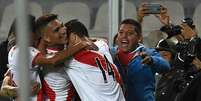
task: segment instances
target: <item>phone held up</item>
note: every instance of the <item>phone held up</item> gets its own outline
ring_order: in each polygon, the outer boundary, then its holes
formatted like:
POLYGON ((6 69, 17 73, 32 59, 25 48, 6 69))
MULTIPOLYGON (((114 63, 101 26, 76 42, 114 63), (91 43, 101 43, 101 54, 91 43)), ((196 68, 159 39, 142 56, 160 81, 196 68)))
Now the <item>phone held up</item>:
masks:
POLYGON ((161 5, 157 3, 148 3, 150 4, 145 4, 144 6, 146 9, 146 14, 160 14, 161 10, 161 5))

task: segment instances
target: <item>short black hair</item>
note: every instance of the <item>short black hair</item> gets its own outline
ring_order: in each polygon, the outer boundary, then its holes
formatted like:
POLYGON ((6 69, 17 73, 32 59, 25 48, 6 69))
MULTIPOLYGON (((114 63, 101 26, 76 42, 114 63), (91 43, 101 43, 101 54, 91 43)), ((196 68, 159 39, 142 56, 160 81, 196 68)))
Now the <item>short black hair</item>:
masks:
MULTIPOLYGON (((27 17, 28 17, 28 24, 30 27, 30 31, 35 32, 36 28, 36 24, 35 26, 36 22, 35 20, 36 20, 35 16, 29 14, 27 17)), ((10 33, 15 33, 16 35, 16 27, 17 19, 15 18, 12 23, 9 30, 8 37, 10 33)))
POLYGON ((171 52, 171 53, 174 57, 176 53, 176 42, 175 44, 172 40, 166 39, 161 39, 161 41, 160 39, 156 45, 155 49, 158 51, 167 51, 171 52))
POLYGON ((36 20, 36 29, 37 33, 42 34, 41 31, 41 29, 47 26, 49 22, 54 21, 52 20, 58 19, 58 15, 54 14, 48 14, 44 15, 40 17, 36 20))
POLYGON ((84 36, 89 37, 88 31, 84 24, 77 19, 73 19, 71 20, 66 23, 65 22, 65 26, 67 29, 67 35, 68 35, 73 32, 75 32, 78 36, 83 37, 84 36))
MULTIPOLYGON (((12 23, 10 27, 7 39, 8 41, 8 50, 10 50, 10 48, 14 46, 16 43, 16 34, 17 32, 16 27, 17 19, 15 18, 12 23)), ((35 18, 36 20, 35 16, 34 16, 30 14, 26 16, 28 17, 28 23, 30 30, 30 31, 35 33, 36 31, 36 23, 35 18)))
POLYGON ((134 29, 137 34, 140 35, 142 34, 142 28, 140 23, 133 19, 127 19, 123 20, 120 24, 120 25, 125 24, 130 24, 134 26, 136 28, 134 29))

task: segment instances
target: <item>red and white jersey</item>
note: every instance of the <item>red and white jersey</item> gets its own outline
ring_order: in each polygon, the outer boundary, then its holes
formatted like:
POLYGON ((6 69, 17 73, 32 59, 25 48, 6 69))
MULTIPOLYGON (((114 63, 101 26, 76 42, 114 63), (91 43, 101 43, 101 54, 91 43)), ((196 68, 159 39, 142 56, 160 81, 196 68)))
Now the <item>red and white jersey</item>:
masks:
POLYGON ((68 74, 76 90, 82 101, 125 101, 125 99, 119 82, 121 82, 120 76, 114 64, 110 63, 107 59, 103 57, 103 55, 98 52, 89 50, 85 50, 78 53, 74 56, 72 60, 68 61, 65 62, 66 68, 67 66, 66 71, 68 74))
MULTIPOLYGON (((43 73, 44 79, 42 83, 43 83, 43 86, 46 97, 46 101, 73 101, 73 97, 75 92, 74 88, 69 78, 64 69, 64 65, 59 65, 57 66, 47 66, 43 68, 43 73)), ((45 56, 48 58, 50 58, 54 56, 58 51, 55 49, 47 49, 48 54, 45 56)))
POLYGON ((106 56, 108 60, 112 63, 113 63, 113 60, 111 55, 110 52, 108 44, 103 40, 97 40, 93 43, 100 49, 98 51, 106 56))
MULTIPOLYGON (((18 75, 17 71, 18 67, 17 69, 18 58, 18 55, 20 55, 19 52, 19 48, 16 46, 15 46, 11 48, 8 54, 8 64, 12 74, 13 74, 13 80, 17 87, 19 85, 18 78, 17 79, 18 75)), ((29 65, 28 69, 29 67, 30 77, 31 83, 36 82, 38 82, 40 85, 41 83, 39 76, 38 69, 39 69, 37 65, 35 65, 34 61, 37 56, 40 52, 36 49, 34 47, 30 47, 28 48, 29 50, 30 56, 29 54, 30 61, 29 65)), ((39 93, 36 95, 34 95, 30 97, 30 101, 42 101, 42 97, 39 93)), ((41 91, 40 92, 41 94, 41 91)))

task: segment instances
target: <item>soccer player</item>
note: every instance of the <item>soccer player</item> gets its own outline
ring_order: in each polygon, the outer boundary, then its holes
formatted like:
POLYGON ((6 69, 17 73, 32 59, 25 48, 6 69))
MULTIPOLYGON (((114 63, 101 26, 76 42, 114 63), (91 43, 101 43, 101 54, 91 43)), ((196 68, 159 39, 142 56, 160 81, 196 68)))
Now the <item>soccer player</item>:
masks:
MULTIPOLYGON (((41 43, 43 44, 38 46, 40 46, 40 50, 46 57, 47 58, 51 58, 56 55, 60 52, 64 51, 64 47, 68 42, 68 48, 65 50, 69 50, 69 54, 68 55, 69 57, 81 49, 86 46, 82 40, 81 40, 75 35, 66 36, 66 28, 67 27, 63 26, 62 22, 58 20, 57 15, 53 14, 48 14, 38 18, 36 22, 37 28, 37 32, 42 34, 41 43), (46 44, 47 45, 46 47, 42 46, 42 45, 46 44)), ((65 73, 64 66, 61 60, 61 64, 57 65, 53 65, 43 66, 42 75, 43 79, 42 82, 45 95, 45 100, 56 101, 74 101, 74 97, 75 91, 69 78, 67 74, 65 73)))
MULTIPOLYGON (((39 33, 35 33, 36 27, 38 30, 38 25, 40 25, 39 23, 35 24, 35 17, 31 16, 30 21, 31 29, 32 29, 30 34, 31 34, 30 40, 31 40, 29 48, 28 47, 30 54, 30 61, 29 65, 31 84, 38 84, 39 88, 41 88, 41 83, 39 75, 39 69, 38 65, 41 65, 45 67, 44 65, 55 65, 59 64, 64 60, 79 50, 87 46, 88 44, 84 42, 80 42, 75 45, 71 47, 71 49, 60 51, 62 52, 59 52, 54 56, 50 58, 46 58, 48 57, 44 56, 43 51, 41 52, 37 49, 36 48, 38 45, 38 41, 40 38, 41 37, 37 34, 39 33), (74 46, 79 47, 77 48, 73 48, 74 46)), ((13 80, 17 87, 19 84, 17 78, 17 71, 16 73, 17 67, 16 68, 18 56, 19 49, 17 45, 15 45, 10 49, 8 57, 9 66, 12 74, 13 74, 13 80)), ((67 41, 65 35, 66 33, 65 28, 61 23, 57 23, 60 21, 56 20, 54 22, 50 24, 46 22, 45 22, 48 27, 43 26, 39 28, 45 27, 43 31, 47 31, 48 32, 52 31, 51 35, 53 34, 58 35, 59 38, 62 39, 61 43, 66 43, 67 41), (52 24, 55 26, 53 28, 51 25, 52 24), (51 30, 47 28, 51 27, 51 30), (64 36, 62 36, 63 34, 64 36)), ((42 89, 41 89, 36 92, 36 93, 31 95, 30 100, 31 101, 43 101, 42 89)), ((41 49, 41 47, 45 48, 48 45, 52 45, 52 40, 50 41, 48 40, 48 36, 47 38, 45 33, 44 36, 46 37, 41 38, 39 46, 41 49), (45 40, 46 42, 46 43, 44 42, 45 40)), ((55 18, 54 15, 52 18, 56 19, 55 18)), ((55 68, 57 68, 56 65, 55 68)), ((42 25, 45 23, 41 24, 42 25)), ((56 41, 55 39, 54 41, 56 41)))
MULTIPOLYGON (((74 55, 72 59, 70 61, 66 61, 65 63, 66 69, 66 73, 69 75, 70 79, 82 101, 125 101, 124 97, 120 84, 121 81, 120 76, 114 64, 113 64, 108 60, 106 56, 97 51, 85 48, 85 50, 83 50, 74 55)), ((84 25, 80 22, 76 20, 71 20, 73 21, 69 21, 66 25, 68 30, 67 34, 76 34, 83 40, 88 40, 90 41, 86 34, 88 34, 84 25)))

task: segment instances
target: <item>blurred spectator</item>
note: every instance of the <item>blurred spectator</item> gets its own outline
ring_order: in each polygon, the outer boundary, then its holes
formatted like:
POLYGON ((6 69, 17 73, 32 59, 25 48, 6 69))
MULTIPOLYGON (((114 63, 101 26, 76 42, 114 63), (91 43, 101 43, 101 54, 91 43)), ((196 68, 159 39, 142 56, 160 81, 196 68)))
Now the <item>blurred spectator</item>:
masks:
POLYGON ((9 75, 5 77, 4 76, 5 74, 8 69, 7 65, 8 63, 8 53, 11 47, 15 45, 16 43, 15 41, 16 37, 14 31, 15 33, 15 27, 16 19, 13 20, 15 21, 13 21, 11 26, 10 27, 10 28, 7 39, 5 41, 1 42, 0 47, 0 74, 1 88, 1 92, 0 96, 1 95, 0 99, 6 101, 11 101, 12 99, 8 97, 13 97, 15 96, 17 95, 15 93, 14 96, 13 96, 13 92, 12 94, 10 94, 10 91, 17 93, 15 92, 17 91, 12 88, 16 88, 11 85, 13 84, 8 82, 8 81, 12 81, 12 79, 9 75))
POLYGON ((179 42, 176 45, 176 56, 174 60, 174 63, 172 64, 176 70, 176 72, 171 74, 169 80, 167 81, 164 81, 163 85, 165 84, 173 87, 174 88, 170 88, 163 86, 163 87, 159 85, 159 90, 163 92, 158 93, 158 95, 162 94, 161 96, 157 96, 159 100, 161 99, 161 101, 165 101, 165 99, 168 101, 175 101, 173 100, 182 101, 199 101, 200 99, 200 89, 198 86, 200 81, 199 81, 201 76, 200 72, 201 62, 201 51, 200 53, 201 47, 201 40, 198 36, 196 32, 196 27, 193 23, 193 20, 190 18, 185 18, 180 25, 166 25, 161 28, 161 31, 166 32, 168 36, 167 38, 171 40, 174 38, 179 42), (169 81, 170 85, 168 82, 169 81))
POLYGON ((178 73, 180 73, 175 67, 174 69, 173 63, 175 58, 176 52, 176 47, 175 43, 174 43, 170 40, 166 39, 162 39, 157 43, 156 48, 156 50, 159 51, 159 52, 163 58, 167 60, 170 64, 171 66, 171 70, 167 72, 163 73, 162 74, 162 75, 158 82, 156 89, 156 101, 174 101, 178 93, 176 86, 175 88, 175 83, 177 80, 176 76, 177 78, 178 73))

